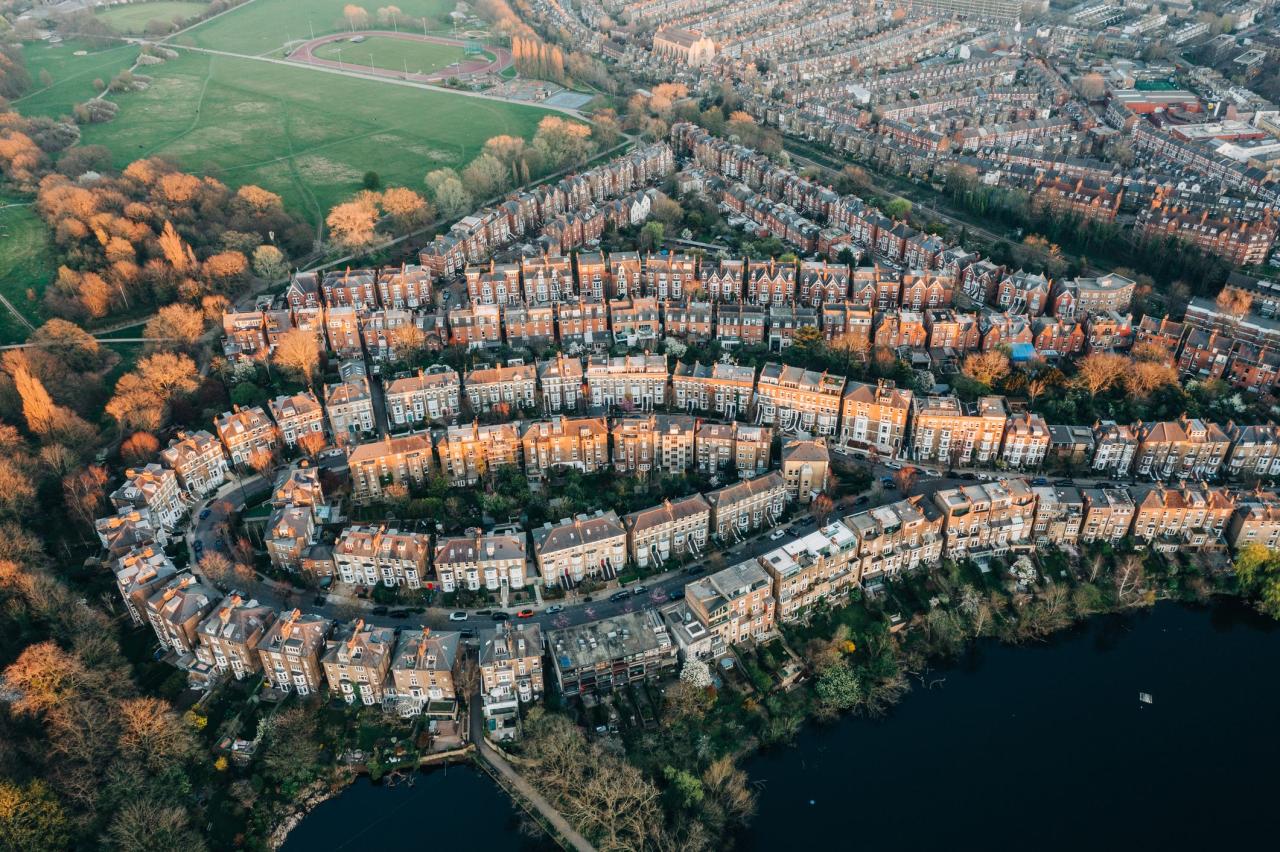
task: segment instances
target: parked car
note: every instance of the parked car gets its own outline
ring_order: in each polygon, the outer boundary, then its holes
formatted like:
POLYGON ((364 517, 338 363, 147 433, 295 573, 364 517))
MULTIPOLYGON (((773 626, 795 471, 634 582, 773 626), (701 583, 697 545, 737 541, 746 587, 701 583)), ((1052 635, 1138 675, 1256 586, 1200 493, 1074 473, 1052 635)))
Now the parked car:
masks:
POLYGON ((388 614, 389 608, 386 606, 381 605, 372 607, 371 614, 377 616, 383 616, 388 614))
POLYGON ((545 613, 550 614, 555 614, 563 611, 564 609, 563 605, 556 604, 549 606, 545 609, 545 613))
POLYGON ((455 611, 449 614, 449 620, 455 622, 462 622, 468 620, 468 613, 465 611, 455 611))
POLYGON ((534 610, 526 608, 521 610, 517 614, 517 618, 525 619, 530 618, 534 616, 534 610))
POLYGON ((492 614, 492 610, 488 609, 480 609, 474 613, 477 617, 481 617, 488 616, 492 614))
POLYGON ((1069 479, 1063 479, 1055 480, 1053 484, 1059 487, 1069 487, 1074 486, 1074 480, 1067 478, 1069 479))
POLYGON ((211 508, 207 507, 200 512, 198 516, 198 520, 202 521, 206 519, 210 516, 211 512, 211 508))
POLYGON ((1037 477, 1031 480, 1031 484, 1034 486, 1045 486, 1049 485, 1049 480, 1044 477, 1037 477))
POLYGON ((404 609, 397 609, 389 612, 389 617, 397 619, 403 619, 409 616, 408 610, 404 609))
POLYGON ((313 605, 318 606, 324 606, 327 602, 327 598, 323 595, 317 595, 313 600, 313 605))
POLYGON ((204 549, 203 540, 197 539, 193 542, 192 549, 197 559, 199 558, 204 549))
POLYGON ((612 594, 609 600, 615 602, 624 600, 631 596, 631 592, 628 590, 623 590, 612 594))
POLYGON ((784 530, 779 529, 770 534, 769 539, 775 541, 781 538, 786 534, 784 530))
POLYGON ((649 590, 647 586, 640 585, 633 588, 632 593, 637 596, 648 594, 649 590))
POLYGON ((460 631, 459 632, 460 637, 464 639, 474 639, 478 635, 476 630, 469 628, 467 628, 460 631))
POLYGON ((697 574, 701 573, 705 570, 705 566, 700 564, 696 564, 688 567, 684 569, 684 573, 689 574, 697 574))
POLYGON ((506 621, 510 619, 510 615, 508 613, 501 611, 496 611, 491 614, 491 619, 494 621, 506 621))

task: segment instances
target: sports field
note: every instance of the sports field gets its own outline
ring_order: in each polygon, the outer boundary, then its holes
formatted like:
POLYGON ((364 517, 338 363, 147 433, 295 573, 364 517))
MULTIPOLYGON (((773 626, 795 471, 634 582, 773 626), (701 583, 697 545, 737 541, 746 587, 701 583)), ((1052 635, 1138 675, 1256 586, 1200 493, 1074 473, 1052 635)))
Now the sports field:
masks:
POLYGON ((146 91, 113 96, 121 108, 114 122, 83 126, 83 143, 107 145, 120 166, 144 156, 161 155, 174 159, 186 168, 215 176, 233 186, 254 183, 281 194, 292 209, 316 223, 334 205, 360 189, 363 173, 373 169, 387 183, 419 188, 427 171, 443 166, 464 167, 490 137, 501 133, 530 137, 545 112, 536 108, 344 76, 304 67, 183 51, 179 59, 146 69, 154 80, 146 91))
MULTIPOLYGON (((176 43, 252 55, 281 55, 286 43, 309 40, 317 36, 347 30, 351 27, 343 15, 344 6, 351 5, 348 0, 254 0, 176 37, 176 43)), ((395 4, 402 12, 398 28, 422 33, 424 20, 428 29, 439 30, 449 26, 448 16, 457 4, 452 0, 400 0, 395 4)), ((392 28, 391 24, 380 21, 377 16, 378 4, 364 4, 370 18, 363 24, 357 23, 357 27, 392 28)))
POLYGON ((345 41, 330 42, 319 46, 311 52, 319 59, 336 60, 358 67, 367 67, 371 64, 377 68, 408 73, 431 74, 464 59, 464 49, 455 46, 377 36, 370 36, 360 43, 345 41))
POLYGON ((96 13, 100 19, 122 33, 131 34, 144 32, 147 24, 153 21, 169 23, 177 19, 186 19, 202 13, 208 4, 191 0, 161 0, 157 2, 137 2, 105 8, 96 13))

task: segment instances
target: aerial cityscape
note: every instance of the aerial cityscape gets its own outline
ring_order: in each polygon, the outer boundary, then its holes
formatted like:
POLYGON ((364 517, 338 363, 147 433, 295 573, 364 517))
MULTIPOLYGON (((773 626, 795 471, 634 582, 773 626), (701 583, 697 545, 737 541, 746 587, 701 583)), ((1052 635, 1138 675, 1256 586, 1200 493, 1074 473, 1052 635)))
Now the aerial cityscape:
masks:
POLYGON ((1265 844, 1277 745, 1263 734, 1280 697, 1268 675, 1280 657, 1280 10, 1274 0, 867 0, 415 0, 379 7, 334 0, 0 0, 0 850, 297 850, 476 845, 489 850, 772 850, 800 844, 981 848, 1182 847, 1265 844))

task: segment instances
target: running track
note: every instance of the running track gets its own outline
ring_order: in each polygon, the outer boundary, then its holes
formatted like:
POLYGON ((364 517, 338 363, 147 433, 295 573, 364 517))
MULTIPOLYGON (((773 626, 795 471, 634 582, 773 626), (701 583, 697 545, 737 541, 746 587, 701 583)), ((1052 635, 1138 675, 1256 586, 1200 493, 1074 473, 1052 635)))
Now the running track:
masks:
MULTIPOLYGON (((511 65, 513 57, 507 48, 485 45, 483 49, 497 57, 492 61, 482 58, 466 60, 432 73, 406 73, 392 69, 371 68, 358 62, 330 60, 317 57, 313 52, 319 47, 333 42, 346 41, 358 36, 391 38, 451 46, 464 47, 467 42, 449 38, 388 31, 359 31, 324 36, 308 41, 294 49, 288 56, 289 61, 338 69, 352 68, 363 74, 422 83, 438 83, 451 78, 465 79, 474 76, 490 73, 497 74, 511 65)), ((359 45, 352 45, 354 57, 359 55, 359 45)))

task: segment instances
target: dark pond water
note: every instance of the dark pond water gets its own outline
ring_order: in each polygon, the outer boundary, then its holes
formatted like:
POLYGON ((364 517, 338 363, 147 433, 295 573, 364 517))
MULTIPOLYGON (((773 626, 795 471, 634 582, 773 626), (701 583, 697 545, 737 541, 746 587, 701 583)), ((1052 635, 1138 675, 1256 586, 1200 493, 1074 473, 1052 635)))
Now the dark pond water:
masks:
POLYGON ((984 642, 954 665, 931 673, 945 682, 930 691, 918 687, 884 721, 850 720, 804 731, 794 748, 761 754, 746 766, 761 788, 758 814, 742 845, 753 850, 803 849, 816 844, 839 849, 1025 849, 1275 849, 1275 816, 1280 785, 1280 629, 1238 603, 1225 601, 1200 609, 1165 603, 1141 614, 1095 620, 1044 645, 1017 648, 984 642), (1139 692, 1151 693, 1153 704, 1141 703, 1139 692))
MULTIPOLYGON (((931 689, 917 688, 883 721, 853 719, 804 731, 795 747, 764 753, 746 764, 761 789, 758 815, 738 845, 758 852, 813 848, 908 851, 949 847, 961 850, 1272 849, 1280 781, 1280 629, 1236 602, 1225 601, 1200 609, 1165 603, 1141 614, 1097 619, 1044 645, 1011 647, 983 642, 962 660, 929 675, 944 682, 931 689), (1139 692, 1151 693, 1153 704, 1140 702, 1139 692)), ((375 785, 364 779, 314 810, 290 835, 283 852, 387 848, 473 849, 494 852, 555 848, 519 833, 516 808, 492 780, 467 765, 417 775, 413 787, 375 785)))
POLYGON ((281 852, 319 852, 380 849, 474 850, 478 852, 542 852, 558 848, 544 838, 529 838, 519 831, 518 811, 508 796, 486 774, 466 764, 415 774, 413 787, 401 782, 393 786, 375 784, 362 777, 336 797, 318 805, 289 835, 281 852))

